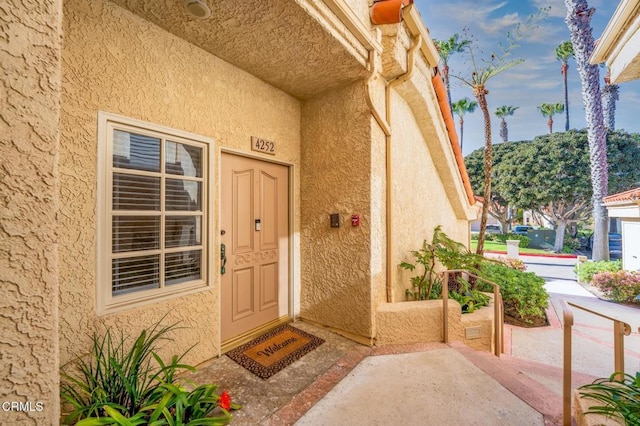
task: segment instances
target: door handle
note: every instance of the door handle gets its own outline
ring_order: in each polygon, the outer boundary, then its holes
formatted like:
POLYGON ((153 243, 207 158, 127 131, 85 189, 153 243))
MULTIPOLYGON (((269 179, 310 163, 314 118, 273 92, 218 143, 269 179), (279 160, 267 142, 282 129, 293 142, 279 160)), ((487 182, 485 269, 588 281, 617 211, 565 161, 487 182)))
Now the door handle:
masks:
POLYGON ((220 248, 221 268, 221 274, 224 275, 226 271, 226 264, 227 260, 226 253, 226 247, 224 243, 221 243, 220 248))

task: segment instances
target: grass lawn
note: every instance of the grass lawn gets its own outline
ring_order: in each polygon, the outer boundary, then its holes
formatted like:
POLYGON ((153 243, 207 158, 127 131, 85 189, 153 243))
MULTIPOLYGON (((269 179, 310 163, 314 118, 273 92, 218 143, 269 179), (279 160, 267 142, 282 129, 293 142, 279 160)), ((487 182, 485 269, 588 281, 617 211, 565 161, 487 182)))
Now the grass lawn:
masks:
MULTIPOLYGON (((493 241, 485 241, 484 246, 484 251, 499 251, 506 252, 507 248, 506 243, 502 243, 493 241)), ((530 253, 535 254, 548 254, 551 252, 540 249, 526 248, 519 248, 519 253, 522 254, 530 253)), ((477 244, 477 240, 471 240, 471 250, 475 251, 477 244)))

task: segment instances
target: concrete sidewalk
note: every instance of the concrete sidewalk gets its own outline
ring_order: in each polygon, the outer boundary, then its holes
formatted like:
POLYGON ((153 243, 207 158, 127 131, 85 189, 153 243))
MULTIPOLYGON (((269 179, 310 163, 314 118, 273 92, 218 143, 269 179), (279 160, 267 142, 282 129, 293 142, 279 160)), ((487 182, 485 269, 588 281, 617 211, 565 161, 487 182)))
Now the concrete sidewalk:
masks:
MULTIPOLYGON (((418 425, 549 425, 562 424, 562 337, 560 300, 568 300, 587 306, 594 306, 612 315, 625 317, 636 324, 640 319, 640 309, 613 304, 600 300, 575 281, 572 259, 549 259, 537 257, 531 259, 525 258, 529 270, 545 277, 551 303, 548 314, 551 326, 531 329, 509 326, 505 328, 505 354, 498 358, 486 352, 477 352, 456 341, 450 344, 436 343, 374 347, 363 346, 320 327, 304 322, 295 322, 295 326, 323 338, 325 343, 267 381, 258 378, 225 356, 202 368, 192 377, 196 383, 216 383, 231 393, 235 401, 244 404, 243 409, 234 413, 233 425, 386 425, 391 424, 418 425)), ((574 388, 600 377, 609 376, 613 371, 613 337, 611 321, 574 309, 573 375, 572 384, 574 388)), ((625 338, 627 372, 640 371, 640 336, 636 327, 632 335, 625 338)))
MULTIPOLYGON (((426 352, 367 357, 317 403, 297 421, 297 425, 382 425, 402 423, 409 425, 531 425, 560 424, 562 416, 562 313, 561 300, 570 301, 628 321, 635 326, 634 333, 625 338, 625 369, 629 374, 640 370, 640 309, 604 302, 575 281, 573 269, 575 259, 527 258, 528 270, 547 278, 546 288, 550 295, 549 326, 535 329, 506 326, 506 355, 500 359, 480 354, 456 344, 426 352)), ((613 327, 611 321, 573 308, 573 389, 598 377, 608 377, 613 371, 613 327)))
POLYGON ((454 349, 445 348, 425 352, 367 357, 344 379, 302 417, 296 424, 312 426, 321 425, 470 425, 544 425, 543 415, 524 402, 454 349))

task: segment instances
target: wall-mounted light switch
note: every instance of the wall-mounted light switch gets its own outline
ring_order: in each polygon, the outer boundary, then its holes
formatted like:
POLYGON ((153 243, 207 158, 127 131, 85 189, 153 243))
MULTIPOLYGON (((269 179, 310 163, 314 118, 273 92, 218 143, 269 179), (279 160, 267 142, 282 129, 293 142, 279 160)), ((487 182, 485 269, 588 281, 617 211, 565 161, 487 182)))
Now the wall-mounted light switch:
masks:
POLYGON ((330 214, 330 226, 333 227, 340 227, 340 215, 337 213, 333 214, 330 214))

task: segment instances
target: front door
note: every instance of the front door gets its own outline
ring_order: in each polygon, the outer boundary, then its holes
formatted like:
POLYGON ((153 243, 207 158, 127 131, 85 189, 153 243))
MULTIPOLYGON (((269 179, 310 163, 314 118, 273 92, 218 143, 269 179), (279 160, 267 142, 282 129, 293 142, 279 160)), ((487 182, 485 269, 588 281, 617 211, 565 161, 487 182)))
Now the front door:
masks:
POLYGON ((223 153, 221 163, 221 243, 225 245, 226 262, 222 261, 221 316, 221 336, 223 342, 229 342, 288 314, 289 209, 288 178, 288 167, 272 163, 231 154, 223 153))

